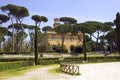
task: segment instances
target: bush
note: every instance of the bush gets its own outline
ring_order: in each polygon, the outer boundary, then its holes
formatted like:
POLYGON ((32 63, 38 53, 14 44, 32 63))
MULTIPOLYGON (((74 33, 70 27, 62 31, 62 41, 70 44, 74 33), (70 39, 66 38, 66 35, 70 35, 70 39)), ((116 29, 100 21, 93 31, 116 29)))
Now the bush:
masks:
MULTIPOLYGON (((84 58, 83 56, 79 57, 75 56, 76 57, 72 56, 72 57, 68 57, 64 58, 65 57, 60 58, 56 57, 58 58, 44 58, 44 57, 38 60, 38 64, 41 65, 58 64, 62 62, 78 63, 83 63, 81 62, 85 59, 84 58)), ((107 62, 120 61, 120 56, 88 56, 87 58, 87 62, 107 62)), ((4 62, 8 63, 6 62, 16 61, 18 61, 25 62, 23 61, 32 62, 30 61, 34 62, 34 58, 5 58, 7 59, 0 58, 1 63, 4 62)))
POLYGON ((24 57, 26 58, 0 58, 0 62, 5 62, 18 61, 34 61, 34 58, 28 58, 24 57))
POLYGON ((62 61, 59 60, 59 58, 42 58, 44 59, 39 59, 38 64, 41 65, 47 65, 54 64, 58 64, 62 61))
POLYGON ((40 65, 44 65, 55 64, 55 60, 39 60, 38 63, 40 65))
POLYGON ((32 61, 18 61, 16 62, 1 62, 0 65, 0 71, 2 71, 12 69, 23 67, 32 66, 34 65, 34 62, 32 61))
MULTIPOLYGON (((62 46, 61 45, 57 45, 57 49, 56 52, 61 53, 62 51, 62 46)), ((64 45, 63 47, 63 53, 67 53, 68 51, 66 47, 64 45)))

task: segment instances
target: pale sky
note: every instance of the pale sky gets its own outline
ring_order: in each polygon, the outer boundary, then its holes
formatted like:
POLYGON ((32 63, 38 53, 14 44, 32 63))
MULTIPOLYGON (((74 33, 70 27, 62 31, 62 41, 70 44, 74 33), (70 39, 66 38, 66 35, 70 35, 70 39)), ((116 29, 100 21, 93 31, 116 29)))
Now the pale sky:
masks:
MULTIPOLYGON (((46 16, 48 18, 48 22, 46 23, 44 23, 40 26, 42 27, 46 25, 48 25, 52 26, 54 22, 53 21, 54 18, 59 17, 57 18, 62 17, 72 17, 78 20, 79 24, 80 22, 91 21, 98 21, 102 22, 113 21, 115 18, 116 13, 119 12, 120 12, 120 0, 0 0, 0 6, 6 5, 9 4, 13 4, 26 7, 29 10, 30 16, 24 19, 23 23, 30 24, 34 25, 34 21, 31 20, 31 16, 34 15, 46 16)), ((3 24, 3 25, 7 25, 10 23, 5 23, 7 24, 3 24)), ((2 13, 1 11, 0 13, 2 13)))

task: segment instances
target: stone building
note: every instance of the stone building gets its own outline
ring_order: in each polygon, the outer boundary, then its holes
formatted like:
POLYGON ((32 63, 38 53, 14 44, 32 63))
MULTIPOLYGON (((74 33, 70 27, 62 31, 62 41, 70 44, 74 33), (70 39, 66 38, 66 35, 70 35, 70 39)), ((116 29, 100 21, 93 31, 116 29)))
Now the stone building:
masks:
MULTIPOLYGON (((56 33, 57 32, 51 31, 46 31, 44 34, 43 40, 42 41, 40 45, 43 50, 45 51, 49 51, 56 50, 57 46, 57 45, 61 45, 62 41, 61 35, 56 33)), ((77 46, 82 46, 82 42, 77 38, 79 37, 71 34, 71 33, 67 33, 69 34, 66 34, 64 42, 64 45, 67 49, 69 53, 72 52, 74 52, 74 48, 77 46)), ((55 18, 54 21, 53 27, 54 25, 54 27, 58 27, 60 24, 59 18, 55 18)), ((82 33, 79 33, 79 35, 82 41, 83 35, 82 37, 82 33)))

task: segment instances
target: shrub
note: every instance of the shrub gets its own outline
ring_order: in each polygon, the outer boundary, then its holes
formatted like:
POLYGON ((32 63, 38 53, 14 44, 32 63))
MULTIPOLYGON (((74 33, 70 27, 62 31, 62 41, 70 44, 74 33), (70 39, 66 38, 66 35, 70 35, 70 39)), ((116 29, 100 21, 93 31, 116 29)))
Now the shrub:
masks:
POLYGON ((48 65, 53 64, 57 64, 57 60, 39 60, 38 63, 40 65, 48 65))
MULTIPOLYGON (((39 61, 38 64, 41 65, 57 64, 58 64, 62 62, 78 63, 82 63, 83 59, 84 60, 83 56, 78 57, 76 56, 74 57, 73 55, 72 57, 68 57, 64 58, 65 57, 60 58, 56 57, 58 58, 44 58, 44 57, 38 60, 39 61)), ((87 62, 107 62, 120 61, 120 56, 88 56, 87 58, 87 62)), ((7 63, 8 61, 8 63, 12 61, 16 61, 25 62, 23 61, 31 62, 32 61, 33 63, 34 59, 35 58, 8 58, 4 59, 0 58, 0 61, 5 62, 7 63)))
POLYGON ((44 59, 39 59, 38 62, 39 65, 47 65, 54 64, 58 64, 62 61, 58 59, 60 58, 42 58, 44 59))
MULTIPOLYGON (((62 50, 62 46, 61 45, 57 45, 57 49, 56 52, 60 53, 62 50)), ((66 47, 64 45, 63 47, 63 53, 67 53, 68 51, 66 47)))
POLYGON ((1 62, 0 65, 0 71, 2 71, 12 69, 23 67, 29 66, 33 66, 34 64, 34 62, 32 61, 19 61, 15 62, 1 62))
POLYGON ((18 61, 34 61, 34 58, 29 58, 24 57, 20 58, 0 58, 0 62, 5 62, 18 61))

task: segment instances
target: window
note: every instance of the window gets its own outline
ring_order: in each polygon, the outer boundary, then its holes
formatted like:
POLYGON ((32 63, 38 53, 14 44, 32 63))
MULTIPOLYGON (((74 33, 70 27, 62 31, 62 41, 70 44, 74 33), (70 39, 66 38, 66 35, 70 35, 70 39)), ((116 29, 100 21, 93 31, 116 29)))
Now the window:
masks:
POLYGON ((52 39, 55 40, 56 38, 55 34, 54 36, 53 34, 52 39))

